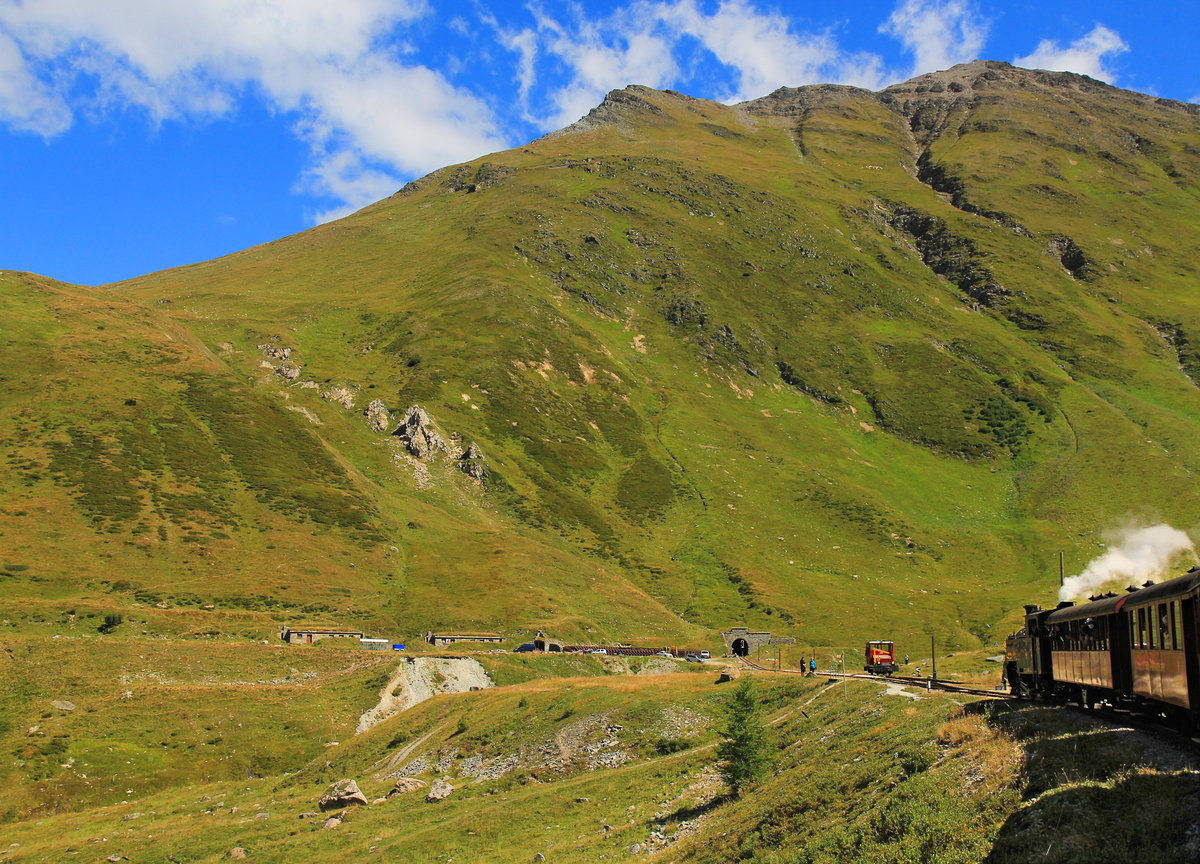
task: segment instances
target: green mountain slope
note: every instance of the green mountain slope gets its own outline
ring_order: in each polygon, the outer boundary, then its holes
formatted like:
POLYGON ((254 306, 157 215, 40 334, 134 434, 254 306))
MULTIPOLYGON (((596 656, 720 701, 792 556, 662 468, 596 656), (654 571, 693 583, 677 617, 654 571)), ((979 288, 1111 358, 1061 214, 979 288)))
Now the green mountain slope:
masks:
POLYGON ((36 633, 119 610, 140 633, 268 635, 279 622, 352 623, 395 636, 440 628, 495 629, 517 638, 535 628, 591 640, 684 641, 739 622, 826 644, 934 633, 953 649, 1002 636, 1022 602, 1050 599, 1054 551, 1082 565, 1104 529, 1134 517, 1196 527, 1200 358, 1190 344, 1200 330, 1195 249, 1200 238, 1200 116, 1196 107, 1122 91, 1085 78, 976 62, 877 93, 830 86, 789 89, 734 107, 636 87, 614 92, 581 123, 524 147, 442 170, 341 221, 221 259, 96 289, 68 286, 24 274, 0 274, 0 416, 4 619, 36 633), (423 407, 449 449, 418 459, 393 432, 410 406, 423 407), (473 441, 483 454, 483 481, 459 470, 473 441), (393 413, 379 432, 363 411, 377 398, 393 413))

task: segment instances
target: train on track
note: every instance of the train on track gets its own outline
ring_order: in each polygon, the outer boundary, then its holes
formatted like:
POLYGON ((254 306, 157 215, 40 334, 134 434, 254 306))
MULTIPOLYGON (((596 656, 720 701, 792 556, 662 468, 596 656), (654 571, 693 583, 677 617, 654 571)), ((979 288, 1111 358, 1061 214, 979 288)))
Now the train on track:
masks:
POLYGON ((894 642, 888 641, 875 641, 866 643, 864 670, 869 673, 890 676, 900 668, 896 662, 895 647, 894 642))
POLYGON ((1013 695, 1029 699, 1075 703, 1087 709, 1102 703, 1164 716, 1172 724, 1191 734, 1200 730, 1200 566, 1181 576, 1159 583, 1149 582, 1120 594, 1108 593, 1078 604, 1065 601, 1052 610, 1026 605, 1025 626, 1007 640, 1004 676, 1013 695))

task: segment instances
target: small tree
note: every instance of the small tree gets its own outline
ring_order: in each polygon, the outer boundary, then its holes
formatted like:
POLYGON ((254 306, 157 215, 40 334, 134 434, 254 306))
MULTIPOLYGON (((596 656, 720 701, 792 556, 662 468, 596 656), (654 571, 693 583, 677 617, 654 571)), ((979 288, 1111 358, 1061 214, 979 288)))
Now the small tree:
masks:
POLYGON ((751 681, 747 677, 730 696, 725 706, 725 725, 721 731, 725 739, 717 746, 717 756, 720 761, 718 770, 734 796, 740 795, 743 790, 755 784, 766 773, 770 759, 759 701, 751 681))

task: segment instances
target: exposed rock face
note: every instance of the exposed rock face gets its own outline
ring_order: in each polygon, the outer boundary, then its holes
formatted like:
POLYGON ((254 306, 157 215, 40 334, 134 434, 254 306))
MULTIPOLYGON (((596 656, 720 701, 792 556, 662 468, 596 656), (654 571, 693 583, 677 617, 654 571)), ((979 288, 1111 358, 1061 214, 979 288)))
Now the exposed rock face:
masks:
POLYGON ((449 783, 443 779, 437 779, 433 783, 426 797, 427 802, 435 802, 443 800, 448 797, 454 791, 454 787, 449 783))
POLYGON ((484 457, 477 443, 472 442, 467 450, 460 458, 458 463, 460 470, 475 479, 481 481, 488 475, 484 465, 484 457))
POLYGON ((299 367, 285 361, 274 371, 289 382, 295 380, 299 377, 300 371, 299 367))
POLYGON ((378 399, 374 399, 369 404, 364 412, 368 425, 373 431, 382 432, 386 431, 391 422, 391 413, 386 407, 382 401, 378 399))
POLYGON ((344 408, 348 410, 354 408, 354 392, 349 388, 342 386, 335 386, 325 391, 321 394, 323 398, 341 405, 344 408))
POLYGON ((440 693, 461 693, 495 686, 486 670, 476 659, 468 658, 408 657, 406 661, 399 664, 391 677, 381 690, 379 703, 360 716, 356 734, 360 734, 386 719, 440 693))
POLYGON ((432 427, 430 418, 425 411, 418 406, 413 406, 408 409, 400 426, 394 433, 405 443, 410 453, 418 458, 423 459, 435 452, 446 449, 444 441, 432 427))
POLYGON ((343 779, 333 784, 325 795, 321 797, 318 803, 319 808, 322 812, 330 810, 343 808, 353 805, 367 805, 368 801, 359 788, 355 780, 351 779, 343 779))

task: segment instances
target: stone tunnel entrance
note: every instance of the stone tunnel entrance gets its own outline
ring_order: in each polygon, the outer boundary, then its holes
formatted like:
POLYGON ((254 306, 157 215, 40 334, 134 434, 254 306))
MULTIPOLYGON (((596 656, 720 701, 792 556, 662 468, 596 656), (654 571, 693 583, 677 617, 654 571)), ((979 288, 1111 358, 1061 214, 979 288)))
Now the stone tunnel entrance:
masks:
POLYGON ((727 631, 722 631, 721 635, 729 651, 733 656, 746 657, 766 646, 779 645, 791 645, 795 643, 794 638, 775 636, 765 631, 752 631, 745 627, 735 627, 727 631))

